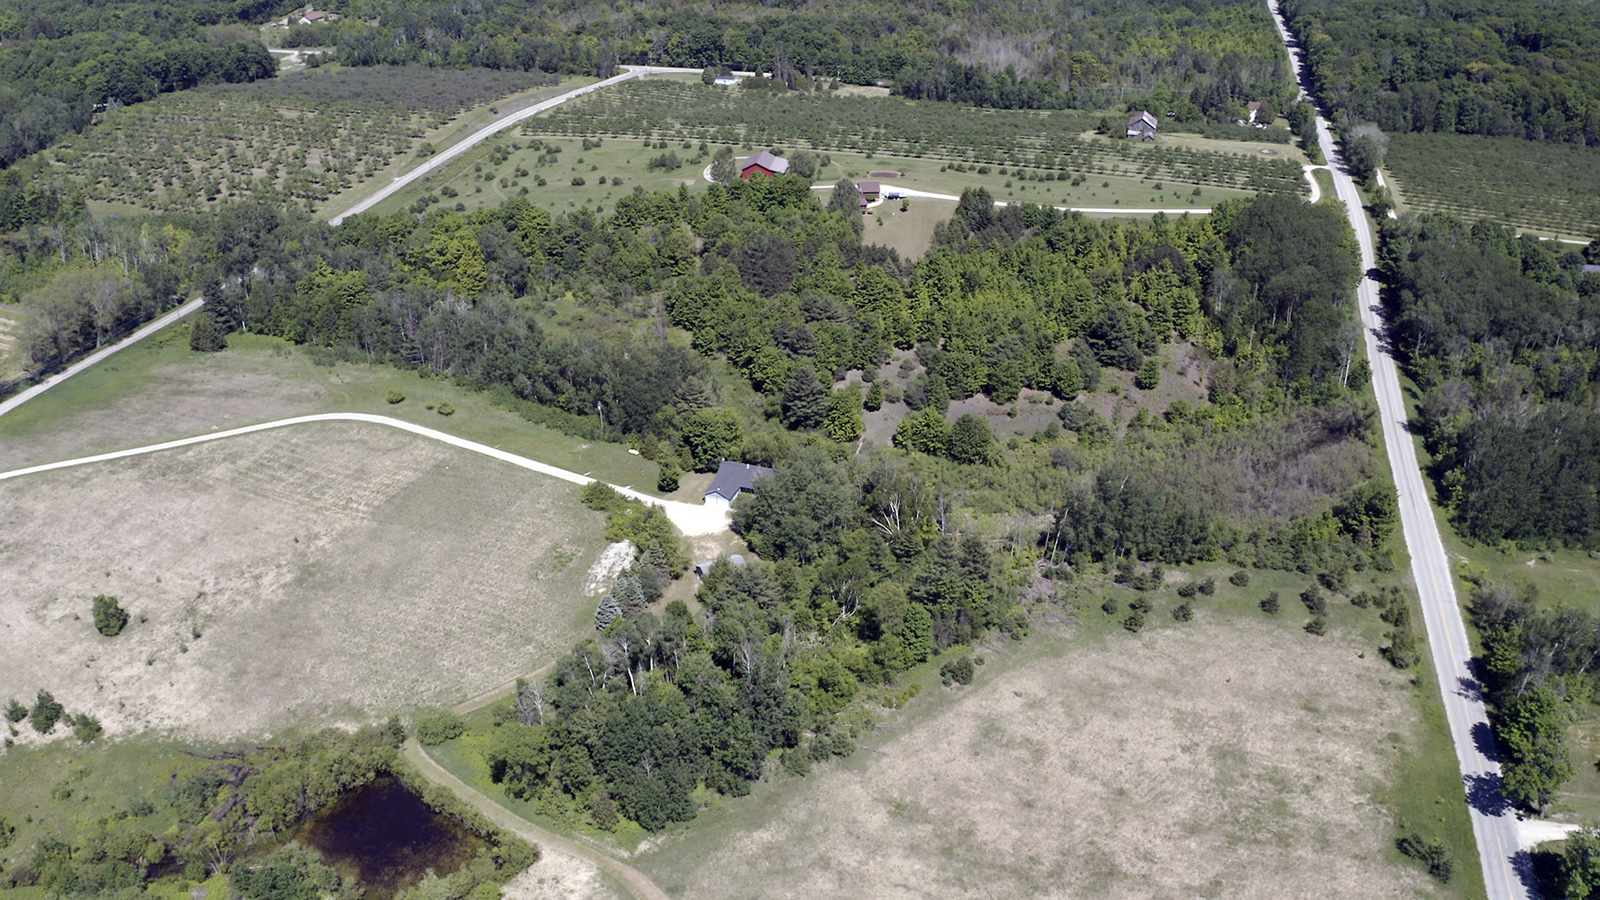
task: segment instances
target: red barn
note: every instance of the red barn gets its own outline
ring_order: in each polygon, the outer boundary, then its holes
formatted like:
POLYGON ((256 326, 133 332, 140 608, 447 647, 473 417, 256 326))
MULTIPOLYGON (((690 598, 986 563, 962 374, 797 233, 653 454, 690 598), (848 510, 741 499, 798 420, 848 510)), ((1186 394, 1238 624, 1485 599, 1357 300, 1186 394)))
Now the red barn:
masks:
POLYGON ((771 176, 785 174, 789 169, 789 161, 782 157, 777 156, 768 151, 763 150, 748 158, 741 170, 741 178, 748 179, 754 175, 771 176))

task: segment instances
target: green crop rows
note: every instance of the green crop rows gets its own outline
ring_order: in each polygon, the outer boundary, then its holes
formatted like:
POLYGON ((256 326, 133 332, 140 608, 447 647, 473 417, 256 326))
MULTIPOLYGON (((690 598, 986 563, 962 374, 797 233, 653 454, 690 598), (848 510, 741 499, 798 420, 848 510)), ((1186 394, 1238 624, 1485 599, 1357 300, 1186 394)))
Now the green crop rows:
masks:
POLYGON ((64 140, 50 153, 56 167, 82 188, 89 199, 166 211, 194 210, 224 198, 261 197, 314 204, 365 180, 412 149, 413 142, 466 106, 543 83, 549 76, 476 70, 388 69, 384 71, 350 70, 311 73, 248 85, 214 87, 165 95, 152 102, 109 111, 102 121, 79 135, 64 140))
POLYGON ((1416 210, 1448 212, 1469 220, 1483 219, 1570 237, 1588 238, 1600 233, 1600 151, 1573 145, 1504 138, 1428 133, 1391 135, 1386 163, 1407 206, 1416 210))
POLYGON ((1267 160, 1201 150, 1082 136, 1099 118, 1076 111, 1017 111, 981 109, 880 98, 733 90, 669 81, 634 81, 582 98, 524 126, 525 134, 630 136, 825 150, 852 150, 1104 175, 1144 176, 1171 181, 1257 191, 1301 191, 1300 167, 1284 159, 1267 160))

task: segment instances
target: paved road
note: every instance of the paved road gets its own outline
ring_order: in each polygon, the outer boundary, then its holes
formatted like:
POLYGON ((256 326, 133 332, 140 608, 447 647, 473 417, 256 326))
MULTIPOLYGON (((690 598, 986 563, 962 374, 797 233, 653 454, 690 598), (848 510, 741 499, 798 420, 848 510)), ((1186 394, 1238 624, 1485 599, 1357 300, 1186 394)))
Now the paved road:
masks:
MULTIPOLYGON (((1403 531, 1422 605, 1426 630, 1464 785, 1488 897, 1494 900, 1524 900, 1530 896, 1531 870, 1518 833, 1518 820, 1501 793, 1501 773, 1478 682, 1469 669, 1471 650, 1453 584, 1452 573, 1417 460, 1395 362, 1381 341, 1378 284, 1369 276, 1376 267, 1374 242, 1352 178, 1344 168, 1327 122, 1320 113, 1316 121, 1319 144, 1329 164, 1337 196, 1344 205, 1359 244, 1364 275, 1358 288, 1358 300, 1389 459, 1398 491, 1403 531)), ((1309 98, 1307 72, 1278 9, 1278 0, 1267 0, 1302 86, 1302 96, 1309 98)))
MULTIPOLYGON (((23 476, 180 448, 278 428, 321 422, 356 422, 388 426, 499 460, 526 469, 580 485, 586 485, 598 480, 585 474, 575 473, 451 434, 390 417, 361 413, 324 413, 283 419, 123 450, 32 466, 0 473, 0 481, 23 476)), ((611 485, 621 493, 636 500, 661 507, 675 526, 686 535, 693 536, 720 533, 729 527, 729 514, 727 510, 659 498, 624 487, 611 485)))
POLYGON ((668 67, 638 66, 623 66, 624 72, 612 77, 541 102, 487 125, 460 142, 444 150, 407 173, 397 177, 387 185, 341 214, 329 220, 330 225, 337 226, 346 218, 365 211, 417 180, 422 178, 493 135, 577 97, 635 78, 653 74, 698 74, 703 70, 668 67))
POLYGON ((3 402, 0 402, 0 417, 12 410, 87 368, 146 338, 199 308, 205 302, 200 298, 196 298, 147 324, 118 342, 104 347, 61 372, 3 402))

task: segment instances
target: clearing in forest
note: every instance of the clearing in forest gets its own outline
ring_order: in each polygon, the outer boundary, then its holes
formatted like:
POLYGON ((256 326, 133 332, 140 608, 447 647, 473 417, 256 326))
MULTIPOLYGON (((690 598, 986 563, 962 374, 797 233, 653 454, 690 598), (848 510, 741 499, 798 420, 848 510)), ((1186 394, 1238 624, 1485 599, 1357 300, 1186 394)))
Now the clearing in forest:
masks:
POLYGON ((603 547, 601 516, 583 510, 575 487, 404 433, 370 425, 329 423, 265 432, 167 452, 12 479, 0 486, 0 546, 8 587, 0 596, 0 696, 30 700, 40 688, 51 690, 70 710, 97 716, 111 733, 155 729, 206 740, 265 733, 293 725, 357 721, 418 706, 455 703, 532 670, 592 629, 593 605, 583 594, 584 578, 603 547), (90 618, 91 597, 115 594, 133 618, 117 638, 97 633, 90 618))
POLYGON ((1420 729, 1411 680, 1347 634, 1314 637, 1281 621, 1197 621, 1188 625, 1074 641, 1043 635, 986 655, 974 684, 937 699, 927 693, 885 721, 853 757, 781 786, 762 803, 731 803, 685 832, 653 840, 633 862, 671 895, 690 897, 1016 897, 1035 896, 1272 898, 1322 896, 1335 884, 1341 897, 1431 897, 1435 888, 1427 875, 1394 852, 1392 814, 1378 799, 1396 776, 1397 760, 1420 729))

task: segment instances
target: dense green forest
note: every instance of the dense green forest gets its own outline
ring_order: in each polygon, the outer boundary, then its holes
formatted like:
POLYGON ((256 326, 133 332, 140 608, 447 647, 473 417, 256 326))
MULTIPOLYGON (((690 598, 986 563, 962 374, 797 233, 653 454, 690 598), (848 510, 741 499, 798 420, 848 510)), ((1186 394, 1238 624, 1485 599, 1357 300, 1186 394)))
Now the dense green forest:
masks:
POLYGON ((1332 110, 1391 131, 1461 133, 1600 145, 1600 12, 1592 0, 1449 0, 1417 4, 1386 0, 1284 0, 1283 11, 1306 56, 1318 99, 1332 110))
POLYGON ((1442 501, 1465 536, 1479 542, 1594 547, 1600 542, 1600 420, 1594 412, 1596 378, 1600 378, 1600 345, 1592 324, 1600 320, 1600 277, 1581 271, 1596 249, 1577 250, 1485 223, 1469 226, 1453 218, 1429 214, 1411 221, 1383 223, 1381 260, 1392 340, 1424 395, 1417 424, 1434 459, 1432 469, 1442 501))
MULTIPOLYGON (((285 841, 306 817, 386 772, 414 780, 396 750, 405 733, 397 718, 384 728, 368 728, 352 733, 329 729, 279 746, 151 755, 150 781, 138 784, 123 807, 62 834, 42 833, 31 815, 11 823, 0 817, 0 850, 13 850, 0 858, 0 887, 36 887, 51 896, 141 896, 154 880, 176 876, 194 884, 229 870, 235 895, 257 900, 310 897, 360 898, 362 890, 352 877, 341 877, 318 856, 285 841)), ((464 900, 478 884, 502 884, 539 859, 539 849, 497 828, 441 787, 422 788, 421 800, 485 840, 477 858, 448 880, 448 900, 464 900)), ((51 800, 78 804, 74 794, 88 769, 64 772, 51 800)), ((28 710, 13 700, 12 709, 28 710)))
MULTIPOLYGON (((456 4, 367 0, 350 5, 346 19, 331 28, 341 61, 354 65, 421 63, 595 74, 620 63, 702 67, 717 65, 771 72, 794 88, 824 77, 860 84, 891 82, 906 96, 1006 108, 1099 108, 1148 97, 1179 117, 1236 119, 1244 101, 1267 97, 1290 100, 1287 67, 1265 8, 1246 0, 1210 0, 1178 7, 1102 2, 1074 5, 1070 10, 1012 2, 971 6, 890 6, 862 3, 804 3, 707 9, 670 0, 618 8, 572 3, 570 18, 512 3, 456 4)), ((305 40, 329 41, 323 32, 305 40)))

